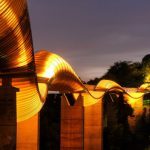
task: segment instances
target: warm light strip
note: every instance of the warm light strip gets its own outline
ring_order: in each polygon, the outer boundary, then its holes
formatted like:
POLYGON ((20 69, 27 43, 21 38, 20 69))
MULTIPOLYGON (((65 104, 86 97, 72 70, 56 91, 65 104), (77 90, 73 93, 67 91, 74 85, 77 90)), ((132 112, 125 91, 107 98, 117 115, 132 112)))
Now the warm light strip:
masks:
MULTIPOLYGON (((61 57, 53 53, 49 52, 45 50, 38 51, 34 57, 30 26, 27 8, 26 0, 0 0, 0 62, 0 85, 2 85, 2 78, 12 78, 12 86, 17 88, 20 90, 17 94, 17 121, 22 121, 31 117, 40 111, 45 101, 49 89, 50 90, 63 92, 61 93, 87 92, 92 95, 86 86, 83 85, 83 84, 70 65, 61 57)), ((125 91, 121 86, 116 83, 112 81, 105 80, 100 82, 93 90, 97 91, 101 90, 105 92, 116 90, 123 92, 125 91)), ((142 89, 146 87, 145 86, 140 88, 142 89)))
POLYGON ((83 84, 82 83, 79 78, 75 73, 69 64, 61 57, 57 55, 52 53, 45 50, 41 50, 35 54, 35 61, 38 80, 38 82, 42 82, 41 79, 46 78, 50 79, 48 81, 49 89, 51 89, 57 91, 73 92, 78 91, 84 90, 83 84))
MULTIPOLYGON (((17 121, 21 121, 29 118, 39 112, 43 105, 43 103, 46 97, 46 93, 41 95, 40 94, 37 83, 37 79, 35 70, 34 59, 32 40, 28 15, 26 0, 0 0, 0 39, 1 37, 0 44, 0 78, 12 78, 12 85, 20 90, 17 94, 17 121)), ((1 86, 3 84, 2 83, 0 83, 1 86)), ((2 80, 0 80, 0 82, 2 82, 2 80)), ((47 92, 46 90, 45 93, 47 92)))

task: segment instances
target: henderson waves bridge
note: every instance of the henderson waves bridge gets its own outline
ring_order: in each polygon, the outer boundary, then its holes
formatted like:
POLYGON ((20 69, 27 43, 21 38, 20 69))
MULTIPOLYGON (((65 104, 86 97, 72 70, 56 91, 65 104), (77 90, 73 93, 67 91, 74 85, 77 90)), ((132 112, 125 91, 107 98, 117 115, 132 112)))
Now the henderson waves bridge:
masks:
POLYGON ((92 86, 84 85, 72 68, 63 58, 55 54, 45 50, 40 50, 34 54, 31 32, 26 0, 0 0, 0 95, 0 139, 0 150, 7 146, 7 149, 32 150, 38 150, 38 138, 39 134, 38 127, 38 113, 41 109, 46 99, 48 91, 58 91, 64 94, 62 97, 61 124, 61 149, 64 150, 80 149, 89 150, 102 150, 102 101, 103 95, 107 92, 118 91, 123 93, 127 98, 129 103, 134 107, 137 114, 140 114, 142 109, 142 97, 148 90, 148 84, 144 84, 137 88, 125 88, 112 81, 104 80, 100 81, 97 86, 92 86), (76 101, 74 106, 69 106, 65 93, 72 93, 76 101))

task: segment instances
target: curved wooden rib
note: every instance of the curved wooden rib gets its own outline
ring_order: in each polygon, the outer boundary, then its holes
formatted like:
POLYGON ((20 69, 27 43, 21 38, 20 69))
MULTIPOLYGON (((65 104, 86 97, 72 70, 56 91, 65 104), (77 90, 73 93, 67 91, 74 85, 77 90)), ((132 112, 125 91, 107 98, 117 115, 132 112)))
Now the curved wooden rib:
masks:
POLYGON ((2 78, 11 78, 12 85, 20 90, 17 94, 17 121, 21 121, 29 118, 39 112, 42 107, 47 95, 48 90, 48 86, 54 90, 60 91, 71 92, 81 90, 83 89, 82 84, 80 80, 75 73, 71 67, 67 62, 57 55, 49 52, 43 51, 37 52, 34 59, 32 39, 29 20, 27 8, 26 0, 0 0, 0 61, 0 85, 2 85, 2 78), (37 70, 35 72, 35 65, 37 70), (38 75, 38 81, 36 80, 38 75), (36 65, 35 64, 36 60, 36 65))
MULTIPOLYGON (((20 92, 17 93, 17 121, 22 121, 31 117, 37 113, 42 107, 47 95, 48 89, 63 92, 65 93, 70 92, 87 91, 86 87, 83 84, 79 78, 71 67, 64 59, 57 55, 47 51, 43 50, 36 53, 34 58, 32 39, 29 20, 27 8, 26 0, 0 0, 0 85, 2 85, 2 80, 5 78, 11 78, 12 86, 19 88, 20 92)), ((96 87, 95 90, 96 91, 103 89, 102 94, 109 89, 110 90, 116 89, 123 92, 123 88, 119 85, 112 81, 105 80, 100 82, 96 87)))
POLYGON ((0 0, 0 74, 1 82, 3 78, 11 78, 12 82, 12 86, 19 88, 20 92, 17 93, 17 121, 21 121, 31 117, 32 116, 38 112, 41 108, 43 104, 43 100, 40 98, 44 99, 43 94, 41 97, 39 94, 39 90, 37 84, 37 80, 35 71, 34 58, 32 40, 29 20, 27 8, 26 0, 0 0))
POLYGON ((145 93, 150 93, 150 83, 146 83, 142 84, 139 88, 139 91, 145 91, 145 93))
POLYGON ((102 80, 96 85, 95 90, 109 91, 117 90, 115 91, 118 91, 123 92, 124 90, 119 84, 113 81, 109 80, 102 80))
POLYGON ((41 50, 35 54, 35 58, 36 70, 39 84, 40 83, 47 83, 49 87, 49 90, 58 91, 67 93, 68 92, 74 92, 84 90, 83 84, 82 83, 78 76, 75 73, 71 66, 61 57, 53 53, 49 52, 45 50, 41 50))

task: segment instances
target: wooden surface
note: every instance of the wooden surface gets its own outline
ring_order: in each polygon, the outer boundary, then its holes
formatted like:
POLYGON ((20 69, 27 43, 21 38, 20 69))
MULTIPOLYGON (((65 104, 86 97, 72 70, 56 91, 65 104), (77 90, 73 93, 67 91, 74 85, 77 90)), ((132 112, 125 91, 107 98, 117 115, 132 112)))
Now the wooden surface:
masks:
MULTIPOLYGON (((98 101, 98 99, 96 104, 89 106, 84 106, 84 103, 88 103, 86 101, 90 102, 94 100, 95 101, 90 95, 86 93, 82 93, 82 97, 80 94, 79 97, 78 97, 74 106, 70 106, 66 97, 64 96, 62 97, 61 106, 61 150, 102 150, 102 100, 98 101)), ((94 93, 96 92, 93 92, 95 96, 100 96, 94 93)))
POLYGON ((38 144, 39 140, 38 138, 39 136, 38 131, 39 127, 38 122, 38 114, 29 119, 25 121, 17 123, 17 150, 38 150, 39 142, 38 144))
MULTIPOLYGON (((133 115, 131 118, 129 115, 128 120, 129 126, 132 132, 135 132, 135 130, 137 126, 138 125, 140 120, 143 113, 143 97, 140 97, 136 99, 131 98, 133 97, 126 96, 127 102, 130 104, 134 111, 133 110, 133 115)), ((136 93, 129 93, 134 96, 136 93)))
POLYGON ((83 112, 82 99, 79 100, 82 102, 77 102, 74 106, 70 106, 66 97, 64 96, 62 96, 61 103, 61 150, 83 150, 83 112))
POLYGON ((3 85, 5 86, 0 86, 0 149, 3 150, 15 150, 16 148, 16 92, 19 90, 11 86, 9 86, 3 85))
MULTIPOLYGON (((97 99, 98 102, 90 106, 88 106, 84 107, 84 150, 102 150, 102 100, 98 101, 97 99)), ((83 94, 84 100, 85 102, 87 99, 92 101, 93 98, 91 96, 87 95, 84 95, 87 93, 83 94)))

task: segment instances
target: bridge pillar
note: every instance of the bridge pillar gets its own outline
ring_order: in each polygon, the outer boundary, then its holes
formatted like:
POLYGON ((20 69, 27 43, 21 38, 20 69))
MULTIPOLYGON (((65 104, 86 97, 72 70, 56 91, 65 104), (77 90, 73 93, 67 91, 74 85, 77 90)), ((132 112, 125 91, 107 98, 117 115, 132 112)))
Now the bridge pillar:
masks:
POLYGON ((128 103, 129 104, 130 104, 133 109, 133 117, 128 117, 128 121, 130 128, 131 131, 134 132, 137 125, 138 124, 141 117, 143 113, 143 98, 142 94, 143 95, 142 93, 131 92, 129 93, 131 96, 125 94, 124 96, 126 100, 128 103), (131 98, 133 97, 138 97, 136 98, 131 98))
POLYGON ((0 149, 11 150, 15 150, 16 148, 16 126, 17 122, 16 113, 16 92, 20 91, 19 90, 11 85, 11 79, 9 78, 3 78, 2 81, 2 86, 0 86, 0 149))
MULTIPOLYGON (((102 150, 102 100, 98 101, 97 99, 97 103, 95 103, 95 99, 90 96, 90 95, 86 93, 83 93, 78 95, 74 106, 70 106, 66 97, 64 96, 62 97, 61 106, 61 150, 72 150, 76 149, 81 150, 102 150), (92 104, 93 102, 93 105, 89 105, 87 104, 92 104)), ((98 92, 92 92, 92 93, 95 97, 99 96, 98 92)))
POLYGON ((83 101, 81 96, 80 99, 77 100, 74 106, 70 106, 69 101, 68 103, 67 96, 66 98, 63 94, 61 101, 61 132, 60 149, 63 150, 75 150, 75 149, 79 150, 83 150, 83 135, 84 137, 83 130, 83 121, 84 123, 83 116, 83 101))
MULTIPOLYGON (((90 94, 84 93, 82 95, 84 99, 84 150, 102 150, 102 133, 103 129, 102 122, 103 118, 102 107, 102 99, 97 99, 97 103, 92 104, 94 105, 89 105, 88 107, 88 103, 89 103, 96 100, 89 95, 90 94)), ((97 92, 91 91, 91 94, 95 96, 95 97, 99 97, 99 93, 97 92)))
POLYGON ((38 150, 39 148, 39 131, 38 133, 39 129, 39 116, 38 114, 29 119, 24 121, 20 122, 17 123, 17 150, 38 150))

